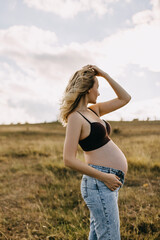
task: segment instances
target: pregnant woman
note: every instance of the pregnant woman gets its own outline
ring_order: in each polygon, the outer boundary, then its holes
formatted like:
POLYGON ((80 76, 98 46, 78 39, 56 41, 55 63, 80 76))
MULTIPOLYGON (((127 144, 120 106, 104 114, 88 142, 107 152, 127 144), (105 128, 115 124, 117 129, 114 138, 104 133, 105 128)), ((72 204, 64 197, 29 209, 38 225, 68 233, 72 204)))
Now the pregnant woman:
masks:
POLYGON ((128 168, 126 157, 116 144, 112 140, 109 136, 111 131, 111 126, 107 121, 99 119, 100 117, 124 106, 130 101, 131 97, 122 87, 105 72, 96 66, 94 65, 87 65, 75 73, 71 78, 64 92, 61 103, 59 119, 63 126, 66 126, 66 134, 63 152, 63 158, 65 166, 69 167, 83 174, 81 184, 81 194, 90 212, 90 225, 89 240, 117 240, 121 239, 120 234, 120 226, 118 202, 118 192, 124 183, 124 181, 128 168), (117 95, 117 98, 108 101, 96 103, 97 97, 100 95, 98 90, 99 84, 97 76, 105 78, 117 95), (80 161, 76 157, 78 145, 79 144, 84 153, 85 162, 80 161), (90 103, 94 104, 89 107, 86 106, 90 103))

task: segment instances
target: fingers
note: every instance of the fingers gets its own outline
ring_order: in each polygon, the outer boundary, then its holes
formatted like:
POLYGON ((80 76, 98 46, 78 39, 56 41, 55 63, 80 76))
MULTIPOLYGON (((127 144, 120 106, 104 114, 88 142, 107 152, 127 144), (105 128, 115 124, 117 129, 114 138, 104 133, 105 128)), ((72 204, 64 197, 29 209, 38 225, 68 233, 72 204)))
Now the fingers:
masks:
POLYGON ((120 185, 122 185, 122 182, 121 182, 119 177, 116 175, 115 174, 116 177, 119 181, 120 185))
POLYGON ((122 185, 122 182, 121 182, 119 177, 117 175, 113 174, 110 173, 107 177, 108 178, 109 177, 106 182, 104 182, 108 188, 112 191, 116 190, 118 188, 122 185))
POLYGON ((91 71, 96 71, 94 70, 94 66, 92 65, 87 65, 82 68, 87 68, 93 70, 91 71))
POLYGON ((118 182, 113 186, 112 185, 112 189, 110 190, 114 191, 115 190, 122 185, 122 182, 120 180, 119 182, 120 178, 116 175, 115 175, 118 180, 118 182))
POLYGON ((91 66, 92 65, 87 65, 85 66, 81 68, 90 68, 91 66))
POLYGON ((82 68, 86 68, 87 67, 88 68, 93 66, 91 65, 87 64, 89 65, 87 65, 82 68))
POLYGON ((117 189, 115 188, 111 188, 112 191, 115 191, 117 189))
POLYGON ((113 187, 110 189, 113 191, 120 187, 120 185, 117 185, 113 187))

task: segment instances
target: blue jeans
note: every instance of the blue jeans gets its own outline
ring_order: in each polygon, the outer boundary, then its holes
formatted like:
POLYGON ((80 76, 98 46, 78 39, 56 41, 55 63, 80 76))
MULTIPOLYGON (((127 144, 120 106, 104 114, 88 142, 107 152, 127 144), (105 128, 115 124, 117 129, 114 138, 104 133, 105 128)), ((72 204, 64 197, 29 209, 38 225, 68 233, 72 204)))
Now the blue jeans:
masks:
POLYGON ((123 186, 124 182, 124 172, 113 168, 96 165, 88 164, 90 166, 99 170, 100 171, 114 174, 120 177, 120 181, 123 183, 117 189, 113 191, 108 188, 103 182, 95 178, 91 177, 87 175, 83 175, 81 183, 81 193, 84 200, 90 212, 90 227, 89 240, 121 240, 120 233, 120 221, 119 217, 118 198, 118 193, 119 189, 123 186))

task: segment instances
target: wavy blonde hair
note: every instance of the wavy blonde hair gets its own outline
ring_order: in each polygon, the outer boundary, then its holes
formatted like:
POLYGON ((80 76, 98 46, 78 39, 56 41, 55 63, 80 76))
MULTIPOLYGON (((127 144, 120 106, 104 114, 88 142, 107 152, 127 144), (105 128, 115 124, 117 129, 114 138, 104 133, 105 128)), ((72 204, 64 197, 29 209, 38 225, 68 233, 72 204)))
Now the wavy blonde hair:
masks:
POLYGON ((90 88, 92 88, 95 82, 96 71, 92 69, 87 68, 83 68, 80 70, 76 71, 70 79, 66 88, 61 99, 60 100, 60 109, 59 107, 60 113, 58 117, 58 121, 61 122, 64 127, 67 125, 67 119, 70 113, 74 111, 74 110, 78 105, 80 101, 81 98, 85 97, 85 96, 90 88))

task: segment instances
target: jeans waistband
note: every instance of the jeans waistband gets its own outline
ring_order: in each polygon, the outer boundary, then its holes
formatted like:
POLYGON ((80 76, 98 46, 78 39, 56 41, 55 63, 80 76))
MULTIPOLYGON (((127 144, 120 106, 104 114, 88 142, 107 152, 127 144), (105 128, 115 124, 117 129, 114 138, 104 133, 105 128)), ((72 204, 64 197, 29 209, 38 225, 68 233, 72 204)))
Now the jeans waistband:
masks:
POLYGON ((122 170, 116 169, 110 167, 106 167, 98 165, 88 164, 90 166, 97 169, 97 170, 108 173, 113 173, 119 177, 120 177, 121 182, 124 183, 125 174, 124 173, 122 170))

